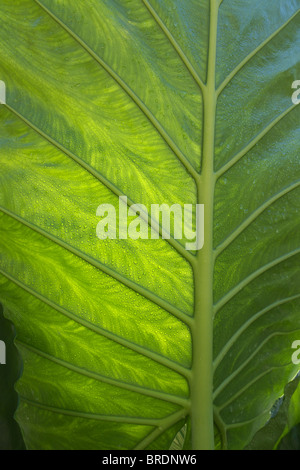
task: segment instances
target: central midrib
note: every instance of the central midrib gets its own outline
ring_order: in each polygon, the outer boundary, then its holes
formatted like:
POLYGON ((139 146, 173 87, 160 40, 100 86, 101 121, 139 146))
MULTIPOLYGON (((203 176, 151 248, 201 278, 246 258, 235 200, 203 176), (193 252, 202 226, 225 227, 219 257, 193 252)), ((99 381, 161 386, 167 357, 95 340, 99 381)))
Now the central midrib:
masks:
POLYGON ((214 163, 216 104, 217 99, 215 79, 216 65, 217 35, 218 11, 220 2, 210 0, 210 7, 209 51, 208 58, 207 83, 203 92, 204 104, 204 124, 202 170, 197 180, 198 195, 197 202, 204 205, 205 209, 204 247, 198 253, 193 267, 195 296, 194 305, 194 321, 192 327, 193 356, 191 388, 192 450, 214 450, 213 388, 213 281, 214 263, 213 240, 213 224, 214 194, 216 178, 214 171, 214 163))

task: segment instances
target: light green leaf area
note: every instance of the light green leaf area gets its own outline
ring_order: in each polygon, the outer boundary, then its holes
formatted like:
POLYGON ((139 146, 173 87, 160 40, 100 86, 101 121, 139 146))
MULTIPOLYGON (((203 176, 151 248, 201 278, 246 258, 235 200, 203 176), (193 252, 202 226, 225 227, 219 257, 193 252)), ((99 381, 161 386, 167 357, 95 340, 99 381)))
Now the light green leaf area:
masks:
POLYGON ((191 420, 191 441, 183 445, 194 449, 213 448, 214 434, 222 437, 222 448, 243 449, 268 421, 273 404, 300 369, 292 363, 292 342, 300 338, 299 293, 299 107, 292 103, 292 82, 299 78, 299 0, 276 0, 267 3, 256 0, 77 0, 0 0, 0 79, 6 83, 7 105, 0 105, 0 298, 17 330, 17 344, 25 366, 17 388, 20 400, 17 416, 28 449, 168 449, 184 425, 191 420), (150 209, 151 204, 205 204, 205 245, 197 254, 185 250, 184 240, 98 240, 96 208, 103 203, 117 206, 121 195, 150 209))

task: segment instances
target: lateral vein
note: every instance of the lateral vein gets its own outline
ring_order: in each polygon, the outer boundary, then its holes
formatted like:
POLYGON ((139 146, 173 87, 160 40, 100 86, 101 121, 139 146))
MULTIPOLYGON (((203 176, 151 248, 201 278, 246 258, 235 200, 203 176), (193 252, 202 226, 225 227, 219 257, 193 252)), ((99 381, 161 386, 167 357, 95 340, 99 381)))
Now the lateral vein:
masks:
POLYGON ((294 330, 286 332, 280 332, 278 331, 271 334, 267 336, 257 349, 241 364, 235 371, 226 378, 214 392, 214 399, 216 399, 219 394, 224 390, 228 384, 232 382, 235 377, 240 374, 240 373, 258 354, 263 347, 273 338, 279 336, 284 336, 289 335, 292 333, 300 331, 300 328, 294 330))
MULTIPOLYGON (((5 106, 38 134, 68 157, 74 161, 88 172, 114 194, 118 197, 125 196, 121 190, 83 160, 51 137, 45 133, 16 110, 6 103, 5 106)), ((165 239, 183 258, 191 264, 193 264, 195 256, 186 250, 177 240, 170 236, 171 237, 165 239)), ((141 211, 140 214, 141 218, 151 227, 152 220, 151 216, 141 211)), ((127 196, 127 205, 129 208, 136 203, 127 196)), ((162 237, 163 233, 161 225, 158 225, 158 234, 162 237)))
POLYGON ((222 440, 222 450, 226 450, 228 446, 227 434, 226 429, 226 425, 221 416, 217 408, 214 405, 214 421, 220 432, 222 440))
POLYGON ((265 415, 269 417, 269 411, 263 411, 263 412, 252 418, 251 419, 240 422, 230 424, 226 424, 226 428, 229 429, 231 429, 243 426, 249 424, 254 423, 252 422, 257 421, 257 419, 265 415))
POLYGON ((294 109, 295 109, 297 105, 293 104, 282 113, 278 116, 272 121, 255 137, 242 149, 233 157, 222 167, 216 172, 216 179, 218 179, 222 176, 231 168, 237 163, 256 145, 271 131, 273 127, 274 127, 286 116, 294 109))
POLYGON ((249 388, 254 384, 260 380, 260 379, 274 371, 283 367, 286 367, 290 363, 282 365, 276 366, 274 366, 269 368, 260 374, 248 383, 237 392, 237 393, 230 397, 230 399, 219 407, 217 407, 218 411, 220 411, 227 407, 228 405, 234 401, 241 395, 249 388))
POLYGON ((300 253, 300 247, 268 263, 255 271, 248 276, 242 281, 233 288, 226 294, 214 305, 214 309, 215 313, 218 311, 233 298, 244 288, 250 283, 262 274, 270 269, 292 257, 300 253))
POLYGON ((188 71, 199 87, 203 96, 203 92, 206 86, 195 69, 182 49, 172 34, 148 0, 142 0, 144 4, 154 19, 160 27, 176 51, 182 61, 186 67, 188 71))
POLYGON ((25 220, 19 216, 0 206, 0 211, 11 217, 31 229, 60 246, 64 248, 79 258, 85 261, 121 283, 135 292, 141 295, 148 300, 149 300, 168 312, 186 324, 189 325, 193 323, 193 318, 188 316, 188 315, 150 291, 145 288, 126 278, 122 274, 118 273, 111 268, 101 263, 88 255, 73 247, 67 243, 40 228, 25 220))
POLYGON ((143 425, 150 426, 159 426, 161 419, 154 419, 139 417, 116 416, 104 415, 79 411, 72 410, 68 410, 60 408, 54 407, 50 405, 43 404, 33 400, 31 400, 22 395, 19 395, 20 399, 27 404, 31 406, 57 414, 92 420, 122 423, 143 425))
POLYGON ((18 280, 9 274, 0 269, 0 274, 9 280, 28 293, 63 315, 75 322, 83 326, 91 331, 104 337, 153 361, 178 373, 187 379, 189 379, 190 371, 189 369, 155 352, 147 349, 124 338, 119 336, 114 333, 95 325, 84 319, 72 313, 66 309, 58 305, 43 295, 35 291, 18 280))
POLYGON ((271 311, 277 307, 284 304, 297 299, 300 298, 300 294, 296 294, 298 295, 291 296, 277 301, 272 303, 272 304, 261 310, 248 319, 231 337, 230 339, 219 353, 214 362, 214 369, 216 369, 240 336, 257 320, 267 313, 271 311))
POLYGON ((186 417, 187 413, 185 410, 181 410, 166 418, 165 419, 163 423, 156 429, 153 431, 141 441, 137 444, 137 446, 132 450, 143 450, 147 447, 153 442, 168 429, 172 426, 176 424, 180 421, 186 417))
POLYGON ((144 395, 156 399, 186 407, 189 401, 188 399, 163 392, 162 391, 154 390, 141 386, 120 381, 120 380, 101 375, 95 372, 90 371, 77 366, 66 361, 55 357, 23 342, 17 339, 14 341, 25 349, 45 359, 71 371, 78 374, 95 380, 110 385, 135 393, 144 395))
POLYGON ((49 9, 38 0, 33 0, 55 21, 79 44, 116 82, 139 108, 148 119, 153 126, 170 148, 189 174, 194 178, 195 178, 199 175, 193 166, 161 124, 142 100, 137 95, 117 73, 101 58, 73 31, 59 18, 49 9))
POLYGON ((292 191, 300 186, 300 181, 292 184, 280 191, 279 191, 274 195, 262 204, 241 224, 222 242, 215 248, 215 255, 218 256, 241 234, 245 231, 246 228, 250 226, 252 222, 253 222, 269 207, 285 195, 292 191))
POLYGON ((281 26, 275 31, 258 46, 240 62, 240 64, 233 69, 233 70, 227 77, 219 87, 217 90, 217 95, 219 96, 229 83, 247 63, 265 46, 273 39, 298 15, 299 11, 297 11, 281 26))

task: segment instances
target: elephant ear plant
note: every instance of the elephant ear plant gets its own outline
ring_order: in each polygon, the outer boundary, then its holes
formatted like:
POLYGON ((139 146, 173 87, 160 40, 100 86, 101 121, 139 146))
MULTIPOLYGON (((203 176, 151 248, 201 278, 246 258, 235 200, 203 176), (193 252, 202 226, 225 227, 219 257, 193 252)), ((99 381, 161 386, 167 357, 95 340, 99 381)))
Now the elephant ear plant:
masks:
POLYGON ((20 401, 15 415, 28 449, 168 449, 180 434, 185 449, 244 449, 269 420, 273 406, 300 369, 292 358, 292 344, 300 339, 299 293, 299 113, 297 88, 299 48, 299 0, 54 0, 0 0, 0 79, 6 87, 0 108, 0 301, 17 334, 15 342, 24 367, 16 388, 20 401), (193 207, 193 227, 203 230, 204 244, 187 250, 188 234, 176 235, 174 208, 193 207), (171 209, 171 231, 169 238, 149 208, 163 204, 171 209), (119 206, 127 212, 131 236, 121 231, 119 206), (204 225, 197 222, 195 209, 204 206, 204 225), (150 228, 157 221, 157 237, 150 228))

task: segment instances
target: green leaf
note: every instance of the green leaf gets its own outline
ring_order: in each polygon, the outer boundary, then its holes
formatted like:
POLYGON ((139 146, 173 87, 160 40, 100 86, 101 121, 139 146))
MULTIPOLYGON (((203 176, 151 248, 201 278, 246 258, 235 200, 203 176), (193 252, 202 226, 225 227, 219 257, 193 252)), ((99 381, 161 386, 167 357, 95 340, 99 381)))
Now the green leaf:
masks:
POLYGON ((292 397, 289 409, 289 413, 288 424, 290 429, 300 423, 300 384, 298 384, 298 386, 295 392, 292 397))
POLYGON ((269 420, 271 409, 300 368, 292 362, 292 343, 300 337, 299 300, 299 107, 291 102, 292 84, 297 78, 299 0, 276 0, 269 2, 254 0, 95 0, 71 2, 66 0, 1 0, 0 36, 1 44, 0 79, 6 84, 6 104, 0 106, 0 154, 1 168, 0 221, 0 298, 17 330, 17 343, 25 367, 17 388, 20 399, 17 415, 28 449, 169 449, 177 434, 191 418, 191 448, 195 449, 219 448, 219 435, 224 449, 243 449, 269 420), (127 195, 129 205, 143 203, 150 212, 150 204, 205 204, 205 246, 196 253, 185 250, 185 240, 97 239, 97 207, 101 204, 119 205, 118 197, 127 195))
POLYGON ((288 431, 287 423, 289 420, 289 416, 291 413, 291 409, 294 400, 298 398, 297 389, 299 389, 299 377, 286 386, 284 395, 272 410, 274 415, 267 424, 267 425, 260 430, 254 437, 254 438, 247 448, 247 450, 272 450, 276 449, 278 443, 288 431))
POLYGON ((300 450, 300 424, 299 424, 295 426, 294 426, 282 440, 278 446, 278 450, 300 450))
POLYGON ((299 385, 300 377, 297 378, 298 385, 296 389, 291 398, 287 416, 286 425, 277 448, 280 450, 300 450, 300 394, 300 383, 299 385))

